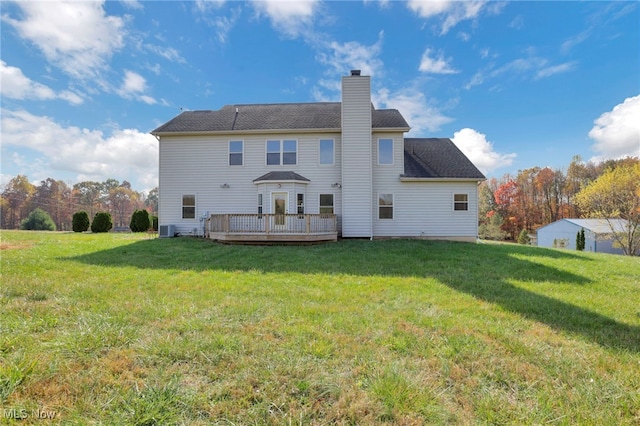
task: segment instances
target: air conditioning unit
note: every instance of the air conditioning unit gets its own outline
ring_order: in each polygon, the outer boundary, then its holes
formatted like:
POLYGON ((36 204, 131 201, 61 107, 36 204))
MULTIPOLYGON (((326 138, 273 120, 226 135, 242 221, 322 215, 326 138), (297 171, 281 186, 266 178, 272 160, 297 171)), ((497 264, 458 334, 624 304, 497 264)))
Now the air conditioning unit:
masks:
POLYGON ((159 228, 159 237, 162 238, 169 238, 174 237, 176 232, 175 229, 175 225, 160 225, 159 228))

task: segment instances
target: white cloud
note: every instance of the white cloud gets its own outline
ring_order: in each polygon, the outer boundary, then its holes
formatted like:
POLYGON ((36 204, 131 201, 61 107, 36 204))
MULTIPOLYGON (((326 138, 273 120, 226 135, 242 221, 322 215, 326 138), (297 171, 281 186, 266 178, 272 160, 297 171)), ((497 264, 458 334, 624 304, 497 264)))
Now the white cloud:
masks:
POLYGON ((536 79, 544 78, 549 77, 554 75, 571 71, 576 68, 577 62, 572 60, 571 62, 567 62, 562 64, 546 67, 538 70, 536 74, 536 79))
POLYGON ((120 0, 125 6, 126 7, 130 9, 141 10, 143 9, 143 6, 141 2, 137 0, 120 0))
POLYGON ((272 23, 272 26, 277 30, 291 37, 296 37, 306 30, 312 22, 320 4, 320 0, 303 0, 299 1, 283 0, 253 0, 253 6, 258 14, 268 16, 272 23))
POLYGON ((147 90, 146 79, 139 74, 129 70, 126 70, 121 87, 116 92, 125 99, 136 99, 148 104, 154 104, 158 102, 155 99, 143 93, 147 90))
POLYGON ((423 18, 427 18, 438 15, 452 8, 455 1, 449 0, 410 0, 407 5, 410 9, 423 18))
POLYGON ((225 0, 196 0, 195 2, 197 9, 203 12, 209 9, 210 8, 218 8, 222 6, 225 2, 225 0))
MULTIPOLYGON (((493 79, 499 78, 501 83, 515 77, 530 80, 537 80, 550 77, 559 74, 574 71, 578 65, 578 61, 571 61, 556 65, 550 65, 549 60, 543 57, 535 56, 535 49, 531 48, 527 50, 528 56, 515 59, 495 68, 493 63, 475 73, 471 79, 465 86, 467 90, 475 86, 480 85, 493 79)), ((495 58, 496 54, 490 55, 489 49, 484 49, 480 51, 481 57, 490 57, 495 58)))
POLYGON ((320 63, 329 67, 331 72, 343 75, 350 69, 357 69, 361 70, 363 75, 375 76, 379 79, 383 73, 383 63, 378 57, 382 50, 382 45, 384 33, 381 31, 378 37, 378 41, 372 45, 364 45, 354 41, 342 43, 334 41, 325 46, 325 52, 319 52, 318 57, 320 63))
MULTIPOLYGON (((411 10, 419 16, 426 19, 437 16, 442 15, 442 23, 440 33, 442 35, 446 34, 452 28, 462 21, 477 18, 487 3, 486 1, 482 0, 456 1, 458 0, 411 0, 406 4, 411 10)), ((499 13, 500 8, 491 8, 490 13, 499 13)))
POLYGON ((640 95, 634 97, 628 98, 622 103, 617 105, 610 111, 604 113, 594 121, 594 126, 587 135, 596 142, 591 148, 599 154, 594 160, 601 160, 621 158, 627 156, 640 156, 640 95))
POLYGON ((142 46, 149 51, 162 57, 171 62, 185 63, 186 61, 182 56, 178 50, 172 47, 158 45, 146 43, 142 46))
POLYGON ((416 89, 410 88, 405 88, 395 92, 390 92, 387 88, 382 88, 372 95, 372 100, 376 108, 386 108, 397 109, 404 116, 411 128, 409 135, 423 135, 425 131, 429 131, 433 132, 439 130, 442 125, 452 121, 452 118, 445 116, 435 107, 431 106, 423 93, 416 89))
POLYGON ((452 140, 455 145, 469 158, 472 163, 486 175, 498 168, 511 165, 516 156, 516 153, 505 154, 501 154, 494 151, 493 144, 487 140, 485 135, 471 128, 464 128, 459 131, 454 133, 452 140))
POLYGON ((124 23, 121 18, 114 16, 107 16, 103 8, 103 2, 65 1, 55 2, 16 2, 17 6, 22 10, 22 18, 14 18, 4 14, 2 20, 15 28, 21 37, 35 44, 49 61, 71 76, 77 78, 85 78, 96 77, 105 67, 112 54, 123 46, 124 23))
POLYGON ((445 60, 442 52, 438 52, 436 57, 431 56, 434 54, 433 49, 427 48, 423 54, 419 68, 420 71, 425 73, 440 74, 454 74, 460 72, 451 67, 450 63, 451 59, 449 58, 445 60))
POLYGON ((83 103, 83 98, 76 93, 67 90, 57 93, 49 87, 40 83, 34 81, 25 76, 20 68, 7 65, 5 62, 0 60, 0 80, 2 83, 0 86, 0 92, 3 97, 21 100, 48 100, 61 99, 75 105, 83 103))
POLYGON ((38 153, 40 157, 30 155, 30 162, 38 162, 41 175, 46 169, 50 176, 56 175, 55 171, 69 172, 74 174, 79 181, 88 179, 101 181, 111 178, 130 181, 135 188, 152 188, 158 185, 158 143, 153 136, 134 129, 114 130, 110 136, 105 136, 102 131, 75 127, 64 127, 47 116, 36 116, 22 110, 18 111, 2 110, 2 125, 3 149, 9 152, 14 148, 27 148, 38 153))

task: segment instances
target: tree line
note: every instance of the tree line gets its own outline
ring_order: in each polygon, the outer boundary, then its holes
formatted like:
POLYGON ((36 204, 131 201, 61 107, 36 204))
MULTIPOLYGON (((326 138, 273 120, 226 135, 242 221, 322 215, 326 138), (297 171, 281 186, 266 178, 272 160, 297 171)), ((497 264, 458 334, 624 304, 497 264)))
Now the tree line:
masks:
MULTIPOLYGON (((499 179, 493 178, 481 183, 479 190, 479 236, 483 239, 517 241, 520 235, 525 242, 524 234, 535 232, 539 228, 562 218, 585 218, 590 217, 626 219, 630 224, 626 240, 618 243, 632 253, 639 250, 640 240, 640 159, 633 157, 596 163, 583 161, 580 156, 575 156, 566 170, 536 167, 519 171, 515 176, 508 174, 499 179)), ((19 175, 10 180, 2 192, 0 202, 0 227, 4 229, 17 229, 28 215, 38 208, 49 215, 59 230, 72 230, 72 220, 75 212, 86 211, 91 219, 99 212, 106 212, 113 216, 113 226, 128 226, 135 210, 144 210, 157 217, 158 188, 151 189, 148 194, 134 190, 126 180, 121 183, 115 179, 108 179, 103 182, 87 181, 70 186, 62 180, 46 179, 33 186, 25 175, 19 175)))
POLYGON ((17 175, 8 182, 1 194, 0 203, 0 228, 7 229, 19 229, 23 220, 34 210, 39 209, 47 213, 55 224, 57 230, 68 231, 72 230, 73 214, 79 211, 86 211, 92 219, 98 211, 110 213, 113 218, 114 226, 129 226, 130 220, 134 211, 144 209, 153 215, 157 215, 158 189, 154 188, 148 193, 134 190, 128 181, 121 182, 111 178, 102 182, 86 181, 71 185, 62 180, 48 178, 35 185, 31 183, 25 175, 17 175))
POLYGON ((640 243, 640 159, 632 157, 616 160, 608 160, 600 163, 584 162, 580 156, 575 156, 566 170, 535 167, 519 171, 516 176, 508 174, 499 179, 493 178, 481 183, 479 190, 479 236, 484 239, 516 241, 522 232, 531 233, 543 226, 564 218, 617 218, 626 219, 630 224, 628 234, 620 244, 633 253, 633 246, 637 250, 640 243))

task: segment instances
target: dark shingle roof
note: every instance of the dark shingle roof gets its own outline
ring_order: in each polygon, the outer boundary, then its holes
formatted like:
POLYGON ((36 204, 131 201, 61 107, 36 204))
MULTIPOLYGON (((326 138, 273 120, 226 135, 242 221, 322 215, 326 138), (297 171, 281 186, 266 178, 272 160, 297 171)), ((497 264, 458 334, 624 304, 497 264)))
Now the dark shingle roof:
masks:
POLYGON ((466 179, 485 179, 485 177, 476 167, 458 148, 449 138, 405 138, 404 143, 404 158, 405 174, 401 177, 412 178, 443 178, 466 179))
MULTIPOLYGON (((183 132, 206 132, 229 131, 321 129, 334 129, 339 130, 341 126, 341 102, 325 102, 319 103, 261 104, 233 105, 227 105, 219 110, 195 111, 186 111, 154 130, 151 134, 183 132)), ((377 110, 372 105, 372 128, 409 128, 407 122, 398 111, 393 109, 377 110)))
POLYGON ((253 182, 266 181, 289 181, 294 180, 301 181, 310 182, 310 180, 292 171, 274 171, 268 173, 253 180, 253 182))

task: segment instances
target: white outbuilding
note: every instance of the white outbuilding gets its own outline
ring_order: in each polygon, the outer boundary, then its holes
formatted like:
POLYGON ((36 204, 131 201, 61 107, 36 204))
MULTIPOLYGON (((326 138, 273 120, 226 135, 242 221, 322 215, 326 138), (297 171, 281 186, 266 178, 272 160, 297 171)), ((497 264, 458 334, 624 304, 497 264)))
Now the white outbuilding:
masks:
POLYGON ((537 234, 537 245, 540 247, 576 249, 576 236, 583 228, 585 232, 585 251, 616 254, 623 254, 622 249, 613 247, 612 228, 617 232, 625 232, 628 225, 627 221, 623 219, 561 219, 538 229, 537 234))

